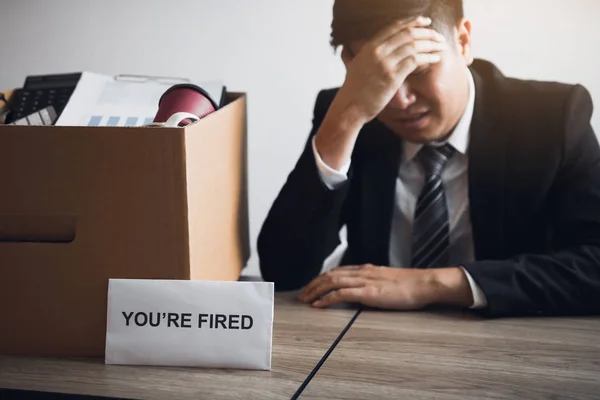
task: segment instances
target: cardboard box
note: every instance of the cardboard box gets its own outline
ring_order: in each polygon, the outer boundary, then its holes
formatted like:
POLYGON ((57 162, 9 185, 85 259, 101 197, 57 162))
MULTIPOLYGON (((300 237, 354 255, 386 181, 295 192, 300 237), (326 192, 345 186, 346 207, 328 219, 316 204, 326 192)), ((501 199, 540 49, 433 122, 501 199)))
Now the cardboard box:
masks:
POLYGON ((15 92, 15 89, 12 90, 2 91, 0 93, 2 93, 7 101, 10 101, 15 92))
POLYGON ((186 128, 150 128, 26 126, 0 126, 0 179, 2 191, 0 198, 0 354, 14 354, 47 356, 100 356, 104 354, 108 278, 223 280, 237 280, 249 256, 246 163, 246 95, 230 93, 227 106, 186 128))
POLYGON ((3 98, 0 102, 0 124, 4 123, 7 116, 8 106, 15 92, 15 90, 12 90, 8 91, 0 92, 3 96, 3 98))

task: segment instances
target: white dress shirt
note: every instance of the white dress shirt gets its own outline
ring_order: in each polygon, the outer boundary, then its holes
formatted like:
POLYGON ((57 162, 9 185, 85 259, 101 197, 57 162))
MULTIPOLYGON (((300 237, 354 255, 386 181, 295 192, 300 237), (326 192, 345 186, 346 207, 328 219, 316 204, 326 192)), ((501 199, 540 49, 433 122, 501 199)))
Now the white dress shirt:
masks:
MULTIPOLYGON (((456 150, 443 170, 442 175, 449 217, 450 240, 449 257, 451 266, 474 261, 474 248, 469 208, 468 185, 468 156, 469 134, 475 100, 475 88, 473 76, 469 73, 469 100, 464 113, 456 127, 446 142, 433 144, 441 146, 448 143, 456 150)), ((411 267, 411 258, 413 219, 418 198, 425 183, 425 172, 415 158, 422 145, 404 142, 401 162, 396 184, 395 204, 390 238, 389 255, 390 267, 404 268, 411 267)), ((320 157, 313 138, 312 146, 316 162, 323 182, 329 189, 334 190, 348 179, 347 174, 350 168, 350 161, 339 170, 331 169, 320 157)), ((463 268, 473 293, 474 301, 472 308, 484 308, 487 304, 486 296, 467 271, 463 268)))

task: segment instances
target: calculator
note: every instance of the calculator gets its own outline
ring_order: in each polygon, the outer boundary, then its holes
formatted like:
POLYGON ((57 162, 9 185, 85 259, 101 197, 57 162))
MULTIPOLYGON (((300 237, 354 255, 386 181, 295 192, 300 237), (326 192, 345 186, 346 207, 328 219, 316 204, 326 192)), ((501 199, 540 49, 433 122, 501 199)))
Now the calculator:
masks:
POLYGON ((10 122, 15 121, 28 116, 51 105, 53 106, 58 117, 65 108, 81 77, 82 73, 70 73, 68 74, 42 75, 28 76, 23 87, 15 92, 14 101, 11 101, 11 107, 10 122))

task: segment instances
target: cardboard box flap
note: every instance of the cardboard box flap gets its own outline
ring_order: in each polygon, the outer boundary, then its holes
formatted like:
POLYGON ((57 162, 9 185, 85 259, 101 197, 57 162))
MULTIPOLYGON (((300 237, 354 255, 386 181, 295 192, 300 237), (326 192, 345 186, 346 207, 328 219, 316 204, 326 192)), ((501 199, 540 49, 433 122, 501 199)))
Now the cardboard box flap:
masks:
POLYGON ((240 267, 245 265, 250 255, 249 246, 248 218, 246 140, 246 96, 232 94, 230 98, 232 102, 218 111, 204 118, 201 122, 185 128, 186 169, 189 230, 191 279, 230 280, 239 277, 240 267), (216 259, 218 264, 213 266, 207 276, 207 263, 215 263, 216 259))

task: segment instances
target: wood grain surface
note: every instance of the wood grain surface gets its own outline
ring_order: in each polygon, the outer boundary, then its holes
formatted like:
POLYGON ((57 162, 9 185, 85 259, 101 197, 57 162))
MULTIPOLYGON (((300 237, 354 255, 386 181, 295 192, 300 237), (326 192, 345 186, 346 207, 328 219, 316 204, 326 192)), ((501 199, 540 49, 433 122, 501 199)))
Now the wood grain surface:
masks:
POLYGON ((25 358, 0 356, 0 388, 36 390, 52 392, 138 399, 289 399, 301 384, 354 314, 353 310, 316 310, 295 301, 295 294, 276 294, 272 365, 272 371, 209 370, 205 369, 120 366, 105 365, 101 359, 59 359, 25 358))
POLYGON ((363 311, 345 337, 311 382, 301 399, 482 399, 556 399, 561 398, 600 399, 600 318, 514 319, 482 320, 467 314, 447 312, 416 312, 412 313, 363 311))

